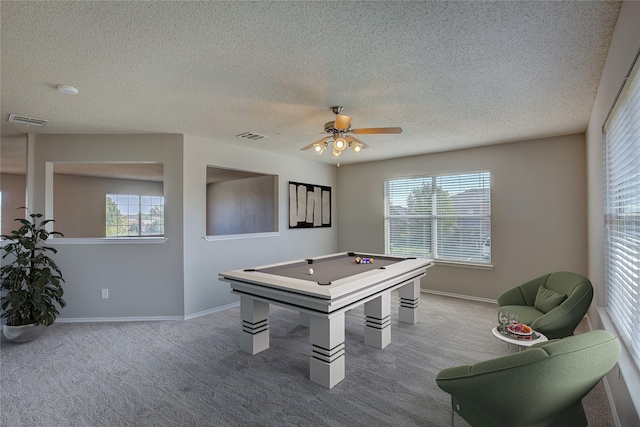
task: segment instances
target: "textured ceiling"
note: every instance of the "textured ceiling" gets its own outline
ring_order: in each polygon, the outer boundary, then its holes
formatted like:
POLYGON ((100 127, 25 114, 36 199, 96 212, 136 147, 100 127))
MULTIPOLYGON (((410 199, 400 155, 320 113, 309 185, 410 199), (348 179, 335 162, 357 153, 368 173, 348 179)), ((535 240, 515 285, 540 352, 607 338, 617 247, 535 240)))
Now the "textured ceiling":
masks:
MULTIPOLYGON (((3 148, 15 143, 23 133, 180 133, 335 164, 328 152, 321 157, 300 148, 319 138, 325 122, 335 118, 329 107, 340 104, 353 119, 352 127, 402 126, 402 135, 364 135, 360 138, 371 146, 357 155, 345 152, 340 161, 344 164, 450 150, 482 145, 583 132, 588 120, 620 6, 620 2, 591 1, 431 2, 159 2, 137 1, 19 2, 1 1, 1 126, 3 148), (39 128, 6 122, 11 113, 50 120, 45 127, 39 128), (75 97, 56 92, 57 84, 74 85, 81 92, 75 97), (257 141, 243 140, 235 135, 251 131, 268 137, 257 141)), ((3 151, 2 170, 8 169, 8 148, 3 151)))

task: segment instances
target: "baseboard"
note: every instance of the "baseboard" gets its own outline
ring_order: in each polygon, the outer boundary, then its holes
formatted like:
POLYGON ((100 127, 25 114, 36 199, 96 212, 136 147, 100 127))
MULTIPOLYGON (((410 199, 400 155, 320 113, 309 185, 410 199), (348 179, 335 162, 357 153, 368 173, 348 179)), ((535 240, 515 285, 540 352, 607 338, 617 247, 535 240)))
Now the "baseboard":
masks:
POLYGON ((56 322, 65 323, 96 322, 125 322, 148 321, 177 321, 188 320, 226 310, 230 308, 238 307, 241 304, 238 302, 233 303, 184 316, 152 316, 130 317, 103 317, 81 318, 57 318, 56 322))
MULTIPOLYGON (((226 305, 205 310, 195 313, 183 316, 151 316, 129 317, 102 317, 80 318, 70 318, 58 317, 56 322, 63 323, 99 322, 126 322, 149 321, 177 321, 188 320, 215 313, 239 306, 241 302, 236 302, 226 305)), ((467 296, 466 295, 442 292, 438 291, 421 289, 421 293, 428 293, 450 297, 497 304, 497 301, 491 299, 467 296)))
POLYGON ((465 295, 438 291, 425 289, 421 289, 421 293, 426 293, 444 296, 475 301, 488 303, 497 304, 497 300, 493 299, 486 298, 476 297, 465 295))
POLYGON ((236 302, 222 306, 209 309, 199 312, 187 315, 184 318, 184 320, 187 320, 215 313, 226 310, 232 308, 240 306, 240 302, 236 302))
MULTIPOLYGON (((85 318, 58 318, 56 322, 64 323, 85 322, 109 322, 154 321, 171 321, 188 320, 215 313, 239 306, 241 302, 236 302, 225 305, 182 316, 160 316, 138 317, 107 317, 85 318)), ((443 296, 497 304, 496 300, 489 299, 485 298, 473 297, 460 294, 448 293, 437 291, 421 289, 421 293, 429 293, 443 296)))
POLYGON ((613 419, 615 427, 622 427, 615 405, 611 403, 615 401, 609 385, 607 377, 606 376, 602 379, 606 394, 612 414, 613 419))
POLYGON ((56 323, 70 323, 93 322, 127 322, 150 321, 179 321, 184 320, 184 316, 143 316, 139 317, 103 317, 81 318, 57 318, 56 323))
MULTIPOLYGON (((615 427, 622 427, 617 412, 615 405, 613 405, 614 399, 607 377, 606 376, 602 379, 609 405, 612 415, 615 427)), ((588 330, 593 332, 593 326, 589 315, 585 314, 585 318, 587 322, 588 330)))
MULTIPOLYGON (((624 341, 621 339, 616 327, 609 315, 606 308, 602 307, 597 307, 597 312, 603 325, 604 329, 616 336, 620 340, 621 348, 621 353, 617 364, 618 378, 623 377, 624 384, 630 400, 628 404, 629 409, 625 409, 625 405, 623 402, 623 411, 628 410, 630 414, 633 409, 636 413, 632 416, 636 421, 640 416, 640 372, 624 341)), ((620 417, 617 412, 617 406, 612 405, 612 411, 616 427, 621 426, 620 417)), ((615 402, 613 395, 610 391, 610 388, 606 388, 607 394, 611 402, 615 402)), ((623 420, 631 418, 623 413, 623 420)))

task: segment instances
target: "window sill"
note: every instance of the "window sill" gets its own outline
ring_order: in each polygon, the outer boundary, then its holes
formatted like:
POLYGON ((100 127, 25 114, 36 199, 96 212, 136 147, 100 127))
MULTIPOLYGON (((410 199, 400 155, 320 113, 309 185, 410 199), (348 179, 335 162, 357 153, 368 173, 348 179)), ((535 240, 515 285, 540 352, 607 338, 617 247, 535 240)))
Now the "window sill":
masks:
POLYGON ((166 237, 111 237, 100 237, 96 238, 51 238, 45 243, 54 245, 65 244, 95 244, 99 245, 110 244, 162 244, 168 241, 166 237))
POLYGON ((435 265, 438 266, 450 267, 465 268, 485 270, 493 270, 494 266, 491 264, 483 264, 466 262, 450 261, 438 260, 434 260, 435 265))
POLYGON ((217 235, 203 236, 204 240, 211 242, 212 241, 219 241, 230 240, 245 239, 262 238, 271 237, 275 237, 279 236, 279 232, 265 232, 263 233, 257 233, 237 234, 221 235, 217 235))

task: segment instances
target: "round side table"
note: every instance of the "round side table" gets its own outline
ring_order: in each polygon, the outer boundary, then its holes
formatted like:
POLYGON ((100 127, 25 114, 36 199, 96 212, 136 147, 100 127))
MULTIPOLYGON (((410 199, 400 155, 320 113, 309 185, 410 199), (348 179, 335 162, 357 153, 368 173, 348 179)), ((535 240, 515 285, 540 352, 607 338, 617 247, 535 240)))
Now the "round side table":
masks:
POLYGON ((519 352, 523 348, 528 347, 534 344, 542 342, 548 341, 548 339, 544 334, 534 331, 534 335, 537 335, 538 337, 534 339, 533 336, 517 336, 513 334, 506 335, 499 331, 498 327, 494 327, 492 330, 493 335, 499 339, 505 342, 509 345, 513 344, 517 347, 519 352))

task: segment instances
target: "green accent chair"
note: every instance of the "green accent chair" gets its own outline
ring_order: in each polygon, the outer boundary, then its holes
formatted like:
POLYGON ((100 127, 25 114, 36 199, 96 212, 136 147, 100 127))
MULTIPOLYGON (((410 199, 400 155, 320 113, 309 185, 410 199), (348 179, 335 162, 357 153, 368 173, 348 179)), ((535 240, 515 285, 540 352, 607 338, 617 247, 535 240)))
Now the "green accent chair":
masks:
POLYGON ((526 324, 551 339, 563 338, 572 335, 589 308, 593 297, 593 287, 590 281, 581 275, 569 272, 554 272, 536 278, 503 293, 498 298, 499 310, 518 315, 520 322, 526 324))
POLYGON ((620 345, 616 337, 604 330, 596 330, 562 339, 553 340, 533 345, 527 350, 475 364, 448 368, 439 372, 436 381, 440 388, 451 395, 452 409, 452 426, 456 412, 474 427, 541 427, 545 426, 564 427, 582 427, 588 425, 581 400, 617 363, 620 353, 620 345))

